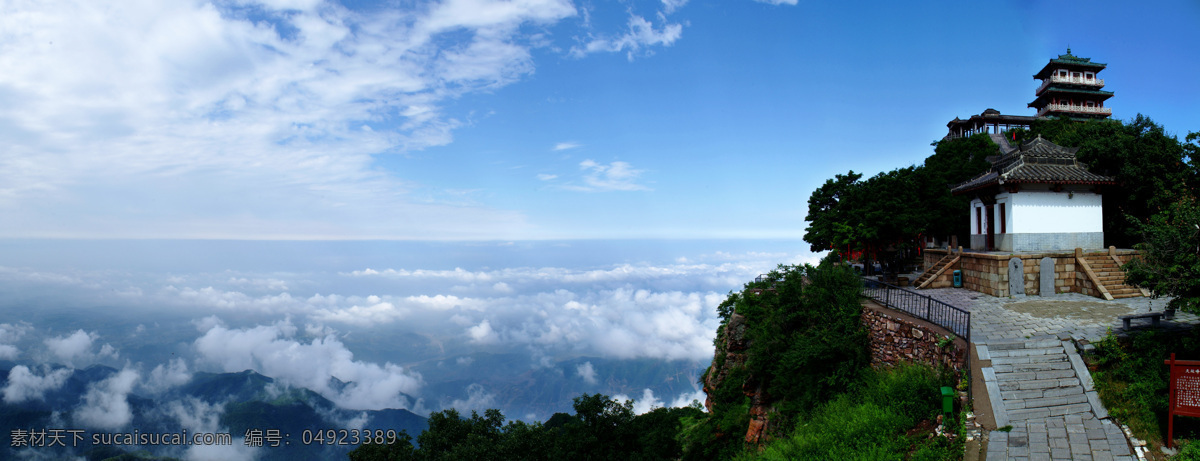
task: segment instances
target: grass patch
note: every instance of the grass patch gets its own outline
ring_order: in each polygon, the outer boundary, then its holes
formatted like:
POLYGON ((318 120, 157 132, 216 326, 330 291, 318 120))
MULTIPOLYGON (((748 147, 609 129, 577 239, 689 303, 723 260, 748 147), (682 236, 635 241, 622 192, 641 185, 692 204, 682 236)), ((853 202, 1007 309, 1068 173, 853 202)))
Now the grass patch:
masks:
MULTIPOLYGON (((1127 338, 1119 338, 1111 334, 1094 344, 1096 348, 1093 357, 1098 367, 1093 376, 1098 394, 1109 413, 1119 421, 1129 426, 1135 437, 1145 440, 1155 453, 1165 442, 1167 429, 1169 386, 1169 369, 1164 363, 1173 351, 1180 360, 1200 360, 1200 332, 1193 330, 1182 332, 1167 332, 1146 330, 1131 333, 1127 338)), ((1174 438, 1177 443, 1187 439, 1200 440, 1200 418, 1176 417, 1174 438)), ((1188 459, 1200 459, 1200 446, 1182 443, 1189 455, 1188 459)))
POLYGON ((934 427, 933 421, 941 409, 940 386, 954 386, 957 377, 948 373, 939 373, 927 366, 904 364, 887 371, 870 371, 863 379, 857 390, 840 395, 819 408, 788 435, 771 442, 759 453, 745 452, 737 459, 795 460, 960 460, 964 451, 963 418, 957 417, 949 423, 956 436, 952 439, 931 435, 934 427))

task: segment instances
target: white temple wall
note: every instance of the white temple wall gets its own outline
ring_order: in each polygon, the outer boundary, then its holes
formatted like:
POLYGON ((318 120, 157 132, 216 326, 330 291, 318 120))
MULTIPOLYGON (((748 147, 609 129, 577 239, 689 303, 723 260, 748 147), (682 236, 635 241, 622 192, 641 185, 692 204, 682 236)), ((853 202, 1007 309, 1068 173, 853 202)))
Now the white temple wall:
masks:
POLYGON ((1063 190, 1062 192, 1023 190, 1009 196, 1012 207, 1007 224, 1013 233, 1082 233, 1103 232, 1102 200, 1100 195, 1087 191, 1075 191, 1063 190))

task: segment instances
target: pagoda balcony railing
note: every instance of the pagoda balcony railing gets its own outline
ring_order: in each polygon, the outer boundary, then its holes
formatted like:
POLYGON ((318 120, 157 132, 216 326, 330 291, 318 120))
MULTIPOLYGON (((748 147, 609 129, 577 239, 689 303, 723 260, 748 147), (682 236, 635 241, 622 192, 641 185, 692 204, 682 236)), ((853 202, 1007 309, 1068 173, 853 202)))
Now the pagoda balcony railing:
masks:
POLYGON ((1095 114, 1112 115, 1112 108, 1091 106, 1080 106, 1065 104, 1048 104, 1038 111, 1037 116, 1042 116, 1049 112, 1068 112, 1088 114, 1095 114))
POLYGON ((1079 84, 1093 86, 1100 88, 1104 86, 1105 84, 1104 80, 1099 78, 1087 79, 1083 77, 1063 77, 1056 75, 1051 75, 1049 79, 1044 79, 1040 87, 1036 90, 1035 94, 1039 94, 1052 83, 1079 84))

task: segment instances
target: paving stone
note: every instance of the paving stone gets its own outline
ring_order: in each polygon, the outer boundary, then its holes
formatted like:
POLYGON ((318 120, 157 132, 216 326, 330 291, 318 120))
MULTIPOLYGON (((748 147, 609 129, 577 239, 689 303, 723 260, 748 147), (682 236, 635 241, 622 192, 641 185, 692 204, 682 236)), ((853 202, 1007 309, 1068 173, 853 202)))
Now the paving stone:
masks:
POLYGON ((1045 389, 1068 386, 1072 384, 1062 384, 1063 380, 1055 379, 1048 379, 1044 380, 1036 380, 1020 381, 1018 387, 1020 390, 1037 389, 1045 389))
POLYGON ((1057 378, 1070 378, 1075 377, 1075 371, 1071 369, 1040 371, 1035 373, 1037 379, 1039 380, 1057 378))
POLYGON ((1047 389, 1043 391, 1043 397, 1059 397, 1063 396, 1079 394, 1084 394, 1081 386, 1077 387, 1070 387, 1051 389, 1047 389))
MULTIPOLYGON (((976 347, 976 359, 992 358, 984 388, 990 395, 998 425, 1014 424, 1012 433, 994 431, 989 434, 988 459, 1120 460, 1131 461, 1135 459, 1123 432, 1109 421, 1097 419, 1107 417, 1107 411, 1095 396, 1093 383, 1072 340, 1094 341, 1104 337, 1108 328, 1120 329, 1120 322, 1116 319, 1101 320, 1063 316, 1053 317, 1032 315, 1015 311, 1009 305, 1028 300, 1024 297, 998 298, 961 289, 946 288, 921 291, 926 294, 972 313, 972 334, 976 347)), ((1130 298, 1113 301, 1102 301, 1076 293, 1065 293, 1038 300, 1102 302, 1129 307, 1129 312, 1147 312, 1151 306, 1146 298, 1130 298)), ((1179 314, 1175 322, 1199 323, 1200 316, 1179 314)))
POLYGON ((1009 391, 1002 392, 1003 400, 1020 400, 1042 398, 1044 391, 1039 389, 1039 390, 1009 391))
POLYGON ((1046 408, 1034 408, 1032 409, 1015 409, 1008 412, 1008 419, 1016 421, 1022 421, 1037 418, 1043 418, 1050 415, 1050 410, 1046 408))

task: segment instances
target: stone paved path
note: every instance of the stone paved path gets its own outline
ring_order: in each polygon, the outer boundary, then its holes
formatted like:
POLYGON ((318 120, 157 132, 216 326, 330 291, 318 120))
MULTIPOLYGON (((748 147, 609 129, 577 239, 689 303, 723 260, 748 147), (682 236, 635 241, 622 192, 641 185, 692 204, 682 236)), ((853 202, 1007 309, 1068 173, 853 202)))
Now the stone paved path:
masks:
MULTIPOLYGON (((991 366, 983 369, 984 379, 998 427, 1012 425, 1011 432, 990 431, 986 460, 1110 460, 1131 461, 1136 459, 1123 432, 1112 420, 1094 392, 1090 375, 1071 340, 1097 341, 1110 331, 1121 331, 1119 315, 1164 310, 1167 299, 1132 298, 1107 301, 1073 293, 1038 296, 999 298, 963 289, 945 288, 919 291, 926 295, 971 312, 971 338, 976 347, 977 359, 990 360, 991 366)), ((1166 327, 1200 324, 1200 317, 1179 312, 1173 321, 1163 321, 1166 327)), ((1144 327, 1136 321, 1132 328, 1144 327)))
POLYGON ((1109 419, 1092 386, 1090 377, 1072 342, 1054 338, 1041 337, 1037 339, 994 341, 986 345, 977 345, 978 358, 991 361, 991 366, 984 369, 984 382, 992 399, 993 413, 999 426, 1012 425, 1012 432, 994 431, 990 433, 986 459, 991 460, 1003 459, 1020 460, 1134 460, 1130 446, 1121 429, 1109 419))

